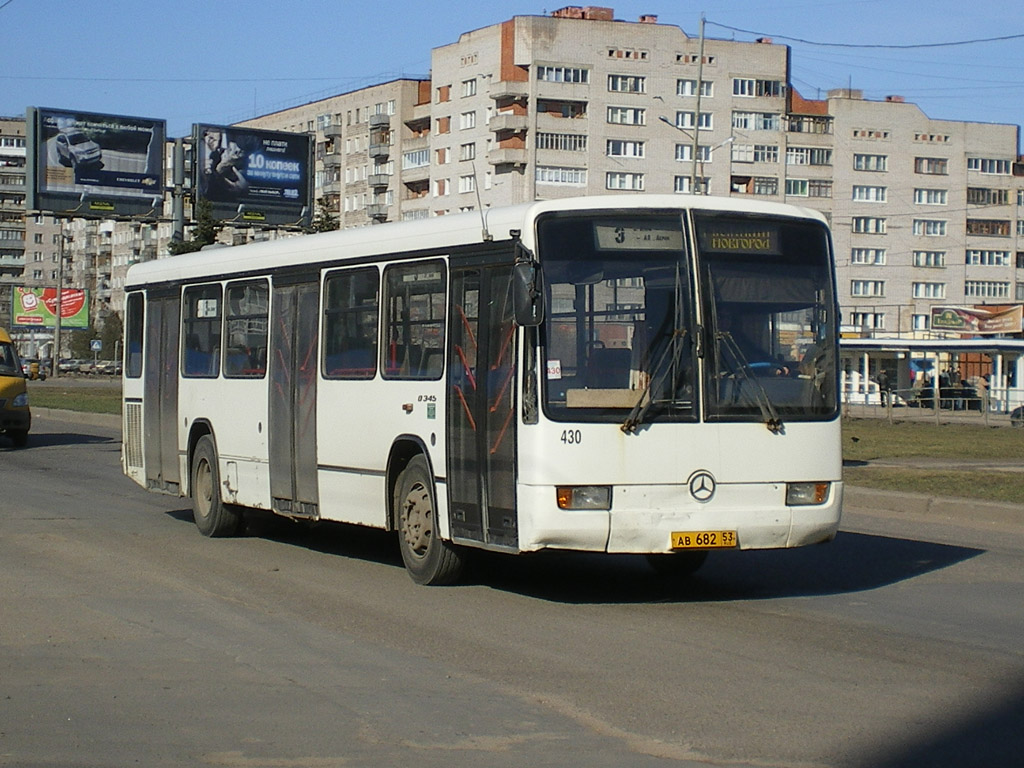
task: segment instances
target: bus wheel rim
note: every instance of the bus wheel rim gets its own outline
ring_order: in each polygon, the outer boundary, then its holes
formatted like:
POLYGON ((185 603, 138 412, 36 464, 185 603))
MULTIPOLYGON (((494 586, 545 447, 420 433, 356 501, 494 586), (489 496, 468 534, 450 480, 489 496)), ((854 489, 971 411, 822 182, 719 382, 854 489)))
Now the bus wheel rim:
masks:
POLYGON ((425 557, 429 548, 433 535, 433 510, 428 489, 423 483, 417 482, 408 490, 403 509, 402 534, 410 552, 419 557, 425 557))

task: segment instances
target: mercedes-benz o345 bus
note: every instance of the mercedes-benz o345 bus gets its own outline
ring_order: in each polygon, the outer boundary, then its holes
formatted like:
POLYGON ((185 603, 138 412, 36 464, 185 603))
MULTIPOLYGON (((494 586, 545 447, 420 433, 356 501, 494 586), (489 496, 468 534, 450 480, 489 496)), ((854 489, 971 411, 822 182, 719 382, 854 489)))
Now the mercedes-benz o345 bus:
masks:
POLYGON ((414 581, 434 585, 457 579, 467 546, 514 553, 551 549, 646 554, 654 568, 670 573, 691 573, 711 550, 797 547, 834 539, 839 523, 842 493, 837 391, 837 313, 832 246, 824 219, 813 211, 779 204, 703 197, 637 195, 565 199, 205 251, 132 266, 126 289, 123 464, 125 473, 147 489, 191 497, 198 529, 212 537, 237 532, 249 507, 297 519, 340 521, 397 531, 402 557, 414 581))

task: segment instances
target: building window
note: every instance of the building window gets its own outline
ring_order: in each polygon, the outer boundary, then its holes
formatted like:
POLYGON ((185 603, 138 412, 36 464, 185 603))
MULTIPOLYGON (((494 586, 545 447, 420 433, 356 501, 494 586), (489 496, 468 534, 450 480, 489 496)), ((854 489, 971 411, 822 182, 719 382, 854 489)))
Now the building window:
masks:
POLYGON ((555 184, 569 186, 585 186, 587 182, 587 170, 582 168, 578 168, 543 166, 537 166, 535 177, 538 183, 555 184))
POLYGON ((943 189, 921 189, 919 188, 914 190, 914 200, 915 204, 930 205, 946 205, 948 202, 948 191, 943 189))
POLYGON ((788 196, 799 196, 804 197, 808 196, 808 179, 801 179, 787 178, 785 181, 785 194, 788 196))
POLYGON ((460 130, 472 129, 476 127, 476 111, 469 111, 460 114, 460 130))
POLYGON ((964 292, 965 298, 1006 299, 1010 297, 1010 283, 998 281, 966 280, 964 287, 964 292))
POLYGON ((833 118, 820 116, 792 116, 786 118, 786 128, 787 132, 814 134, 833 134, 833 118))
POLYGON ((873 234, 885 234, 887 229, 887 220, 883 217, 853 217, 852 222, 852 232, 856 233, 873 234))
POLYGON ((433 183, 433 193, 435 197, 442 197, 450 194, 450 184, 448 179, 435 179, 433 183))
MULTIPOLYGON (((694 186, 694 181, 692 177, 678 175, 674 177, 674 193, 692 194, 694 186)), ((706 177, 697 177, 697 188, 701 190, 700 194, 706 195, 708 192, 710 179, 706 177)))
POLYGON ((886 249, 882 248, 853 248, 851 251, 851 264, 858 265, 871 265, 876 266, 885 265, 886 261, 886 249))
MULTIPOLYGON (((450 101, 451 95, 450 96, 451 85, 445 85, 441 86, 438 86, 436 90, 437 96, 437 103, 442 103, 450 101)), ((356 123, 360 123, 359 116, 359 112, 357 109, 356 116, 356 123)))
POLYGON ((614 74, 608 75, 608 91, 613 92, 640 93, 646 92, 646 78, 642 76, 638 76, 614 74))
MULTIPOLYGON (((677 128, 693 130, 694 126, 694 121, 695 113, 691 111, 676 111, 675 124, 677 128)), ((713 126, 713 120, 712 113, 708 112, 700 112, 699 125, 697 127, 701 130, 710 130, 713 126)))
POLYGON ((870 128, 855 128, 852 132, 852 136, 857 139, 878 140, 888 140, 890 137, 890 131, 886 129, 870 128))
MULTIPOLYGON (((1009 190, 1001 189, 996 189, 969 187, 967 189, 967 203, 981 205, 1009 205, 1009 190)), ((1018 204, 1020 204, 1020 192, 1018 192, 1018 204)))
POLYGON ((1011 171, 1011 161, 998 159, 970 157, 967 160, 967 170, 979 172, 983 174, 994 175, 1010 175, 1011 171))
POLYGON ((945 266, 946 251, 913 251, 913 265, 916 267, 941 268, 945 266))
POLYGON ((912 225, 912 230, 914 235, 921 236, 945 236, 947 233, 947 221, 943 220, 926 220, 914 219, 912 225))
POLYGON ((609 106, 607 109, 607 122, 611 124, 632 125, 646 125, 645 109, 633 107, 625 107, 609 106))
POLYGON ((884 297, 885 293, 885 281, 877 280, 853 280, 851 283, 851 296, 858 297, 884 297))
POLYGON ((912 282, 912 296, 916 299, 944 299, 946 292, 946 284, 937 282, 912 282))
POLYGON ((786 161, 787 165, 799 165, 828 166, 832 164, 832 150, 827 148, 807 147, 788 147, 786 154, 786 161))
MULTIPOLYGON (((691 97, 696 96, 696 80, 681 79, 677 79, 676 90, 677 95, 683 97, 691 97)), ((701 91, 700 95, 703 97, 713 97, 713 91, 712 81, 701 80, 701 91)))
POLYGON ((460 155, 459 157, 460 161, 470 161, 476 158, 476 144, 471 142, 460 145, 460 155))
POLYGON ((823 179, 813 179, 808 181, 808 196, 816 198, 832 198, 833 183, 831 180, 823 179))
POLYGON ((981 250, 967 249, 965 263, 968 265, 1004 267, 1010 266, 1010 251, 986 250, 981 250))
POLYGON ((474 175, 465 175, 458 178, 458 189, 459 193, 468 193, 476 191, 476 180, 474 175))
MULTIPOLYGON (((676 161, 689 162, 693 160, 693 148, 692 144, 675 144, 675 157, 676 161)), ((698 145, 697 152, 698 161, 702 163, 710 163, 712 158, 712 154, 710 146, 706 145, 698 145)))
POLYGON ((776 113, 744 112, 738 112, 734 111, 732 114, 732 127, 741 130, 780 130, 780 115, 776 113))
POLYGON ((403 170, 429 166, 429 149, 424 148, 403 153, 402 160, 402 166, 403 170))
POLYGON ((550 82, 583 83, 584 84, 589 83, 589 70, 584 68, 563 67, 555 66, 539 66, 537 69, 537 79, 541 81, 550 82))
POLYGON ((477 80, 475 78, 463 81, 462 84, 461 97, 471 97, 477 95, 477 80))
POLYGON ((930 315, 926 314, 912 314, 912 329, 915 331, 927 331, 930 327, 930 315))
POLYGON ((645 155, 645 143, 641 141, 621 140, 611 139, 607 141, 606 150, 607 157, 620 157, 643 158, 645 155))
POLYGON ((771 97, 779 97, 785 95, 785 87, 782 81, 751 78, 733 78, 733 96, 752 97, 766 96, 771 97))
POLYGON ((863 312, 852 312, 850 316, 851 323, 854 327, 872 330, 884 330, 885 326, 885 313, 863 312))
POLYGON ((583 152, 587 151, 588 145, 588 135, 557 133, 537 133, 537 148, 564 151, 570 151, 583 152))
POLYGON ((853 166, 854 170, 862 171, 883 172, 887 171, 887 164, 888 156, 880 154, 866 154, 854 153, 853 166))
POLYGON ((436 133, 440 135, 450 133, 451 129, 451 116, 437 117, 436 124, 436 133))
POLYGON ((608 172, 606 175, 606 188, 610 190, 619 190, 642 191, 644 188, 644 174, 640 173, 616 172, 608 172))
POLYGON ((777 177, 753 177, 752 193, 756 195, 765 195, 774 196, 778 195, 779 186, 777 177))
POLYGON ((1011 233, 1010 220, 972 219, 968 218, 966 222, 966 231, 968 235, 1009 237, 1011 233))
POLYGON ((886 202, 887 196, 887 187, 879 186, 854 185, 852 191, 852 200, 862 202, 886 202))
POLYGON ((915 173, 931 175, 948 175, 948 159, 942 158, 916 157, 914 163, 914 167, 915 173))

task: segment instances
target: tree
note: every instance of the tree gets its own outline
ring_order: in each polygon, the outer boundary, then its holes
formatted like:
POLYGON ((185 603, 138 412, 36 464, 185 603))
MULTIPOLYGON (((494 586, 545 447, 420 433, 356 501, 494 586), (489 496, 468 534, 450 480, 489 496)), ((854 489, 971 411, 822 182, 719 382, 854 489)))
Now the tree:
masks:
POLYGON ((309 230, 312 232, 322 232, 339 230, 340 224, 338 217, 328 202, 327 198, 321 197, 317 202, 316 211, 311 223, 309 230))
POLYGON ((170 255, 178 255, 198 251, 205 246, 217 242, 217 237, 223 226, 223 222, 213 217, 212 204, 204 198, 200 198, 195 205, 196 219, 190 240, 186 241, 172 241, 168 247, 170 255))

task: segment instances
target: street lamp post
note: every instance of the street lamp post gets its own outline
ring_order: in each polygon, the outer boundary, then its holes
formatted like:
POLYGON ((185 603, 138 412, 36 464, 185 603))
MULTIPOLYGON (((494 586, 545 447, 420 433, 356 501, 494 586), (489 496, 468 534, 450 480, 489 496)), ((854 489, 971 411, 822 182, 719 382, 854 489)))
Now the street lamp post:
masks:
MULTIPOLYGON (((674 128, 692 141, 692 158, 691 192, 695 194, 704 194, 697 189, 703 189, 704 157, 700 150, 699 144, 697 140, 698 132, 691 134, 662 114, 658 119, 674 128)), ((731 135, 706 150, 709 157, 716 149, 733 142, 735 137, 731 135)))

